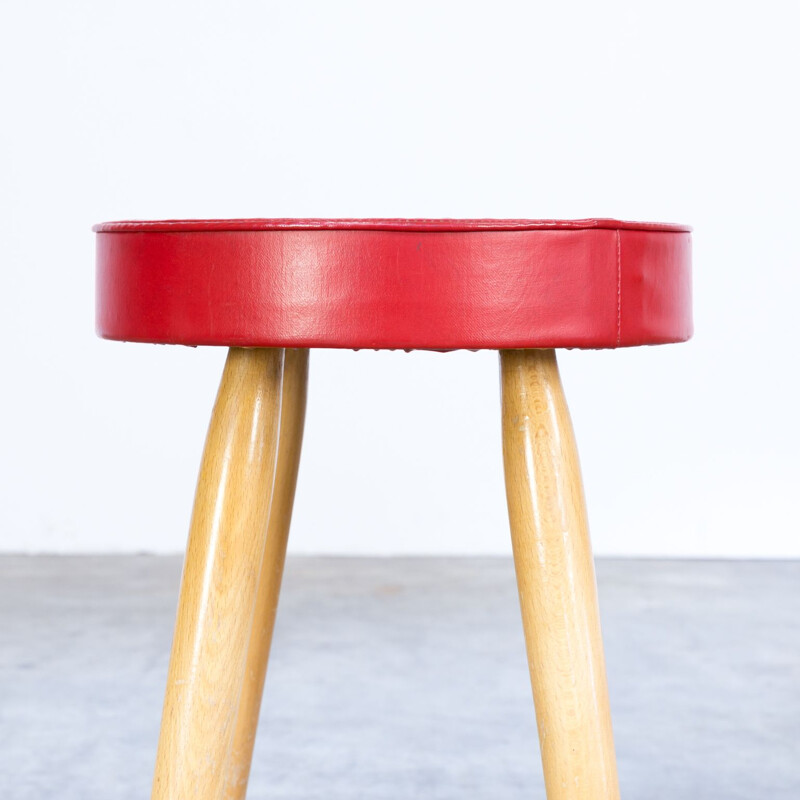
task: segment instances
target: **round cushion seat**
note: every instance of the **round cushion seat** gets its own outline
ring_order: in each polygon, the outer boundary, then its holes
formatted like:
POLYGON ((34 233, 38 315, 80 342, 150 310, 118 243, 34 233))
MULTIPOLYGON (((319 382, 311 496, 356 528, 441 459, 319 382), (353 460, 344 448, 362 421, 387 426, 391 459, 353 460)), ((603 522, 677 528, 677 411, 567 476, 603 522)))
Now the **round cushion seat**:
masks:
POLYGON ((692 335, 690 227, 599 219, 575 220, 243 219, 114 222, 97 225, 97 331, 104 338, 141 342, 256 347, 313 347, 415 349, 602 348, 684 341, 692 335))

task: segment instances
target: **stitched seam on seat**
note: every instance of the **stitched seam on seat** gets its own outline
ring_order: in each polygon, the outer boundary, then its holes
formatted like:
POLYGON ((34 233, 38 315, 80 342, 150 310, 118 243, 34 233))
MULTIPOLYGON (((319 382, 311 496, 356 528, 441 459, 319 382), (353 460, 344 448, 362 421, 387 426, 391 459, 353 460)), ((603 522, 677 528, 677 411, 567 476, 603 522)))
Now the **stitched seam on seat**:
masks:
POLYGON ((92 227, 95 232, 136 232, 177 230, 185 232, 240 231, 320 230, 397 231, 405 227, 408 232, 428 232, 425 227, 432 224, 443 226, 430 233, 498 231, 570 230, 575 231, 608 228, 619 230, 618 224, 631 229, 670 232, 682 232, 687 227, 662 223, 641 223, 602 219, 565 220, 463 220, 442 218, 348 219, 270 219, 245 218, 225 220, 135 220, 101 223, 92 227))
POLYGON ((617 332, 616 343, 619 347, 621 340, 621 236, 620 231, 618 228, 616 231, 617 257, 617 332))

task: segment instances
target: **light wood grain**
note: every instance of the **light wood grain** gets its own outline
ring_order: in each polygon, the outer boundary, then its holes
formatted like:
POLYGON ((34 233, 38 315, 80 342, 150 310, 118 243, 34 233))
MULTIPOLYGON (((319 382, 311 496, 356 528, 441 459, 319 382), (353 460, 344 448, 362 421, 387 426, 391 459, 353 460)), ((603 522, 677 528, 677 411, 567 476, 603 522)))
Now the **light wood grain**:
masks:
POLYGON ((284 353, 283 349, 230 349, 210 423, 200 471, 183 572, 152 794, 153 800, 220 800, 224 779, 242 687, 270 511, 279 431, 284 353))
POLYGON ((504 460, 510 525, 522 614, 548 800, 617 800, 619 794, 592 554, 587 525, 581 476, 573 431, 553 350, 513 350, 501 352, 504 460))
POLYGON ((290 526, 300 459, 306 404, 309 353, 307 349, 288 349, 285 356, 281 418, 276 474, 265 549, 247 658, 247 663, 233 740, 228 762, 224 797, 228 800, 243 800, 246 794, 272 637, 275 621, 290 526))

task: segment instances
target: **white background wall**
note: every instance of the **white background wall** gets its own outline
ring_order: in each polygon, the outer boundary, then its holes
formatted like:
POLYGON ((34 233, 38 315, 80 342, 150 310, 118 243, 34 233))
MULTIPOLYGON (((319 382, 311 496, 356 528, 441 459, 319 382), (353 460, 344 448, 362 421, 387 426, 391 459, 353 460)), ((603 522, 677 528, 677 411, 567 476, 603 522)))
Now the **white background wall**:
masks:
MULTIPOLYGON (((9 551, 176 551, 183 547, 203 436, 224 356, 222 350, 119 344, 93 338, 93 222, 124 218, 286 216, 618 217, 694 224, 696 339, 687 345, 613 352, 564 352, 561 363, 582 453, 595 548, 605 554, 799 556, 797 404, 798 214, 797 5, 789 2, 716 3, 340 2, 89 2, 4 4, 0 24, 0 218, 2 382, 0 428, 0 548, 9 551)), ((496 354, 313 352, 307 432, 291 546, 297 552, 374 553, 505 553, 509 551, 501 468, 496 354)))

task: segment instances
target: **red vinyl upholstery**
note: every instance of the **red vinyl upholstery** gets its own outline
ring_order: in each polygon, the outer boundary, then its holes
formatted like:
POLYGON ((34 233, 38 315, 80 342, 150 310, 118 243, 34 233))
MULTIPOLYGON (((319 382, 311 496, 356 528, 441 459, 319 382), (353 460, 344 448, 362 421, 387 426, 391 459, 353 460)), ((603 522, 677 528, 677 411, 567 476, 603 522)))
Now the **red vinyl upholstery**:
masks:
POLYGON ((688 226, 593 219, 570 221, 544 220, 323 220, 255 219, 105 223, 97 226, 97 331, 104 338, 145 342, 227 346, 449 349, 582 347, 602 348, 684 341, 691 336, 691 238, 688 226))

